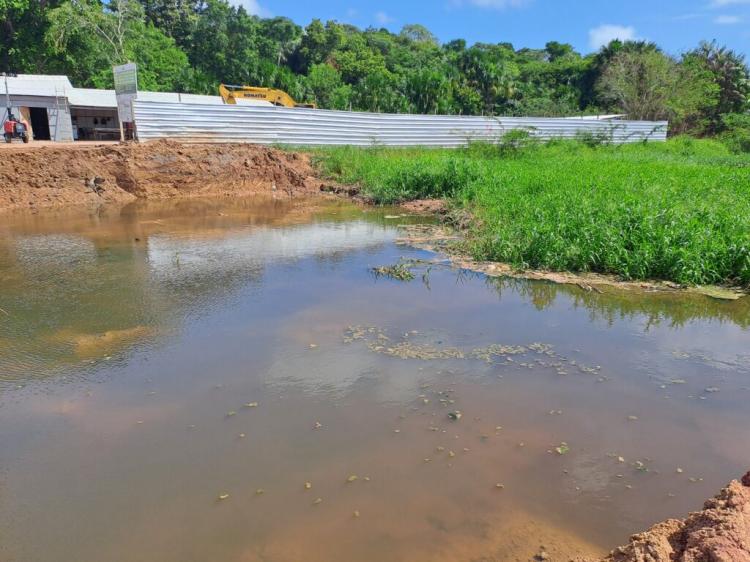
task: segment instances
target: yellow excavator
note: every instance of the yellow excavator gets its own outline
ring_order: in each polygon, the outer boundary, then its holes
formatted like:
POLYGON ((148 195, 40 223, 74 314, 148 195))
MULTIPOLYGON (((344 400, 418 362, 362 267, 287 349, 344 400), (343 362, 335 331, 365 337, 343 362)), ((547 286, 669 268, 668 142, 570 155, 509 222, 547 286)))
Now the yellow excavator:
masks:
POLYGON ((313 103, 305 104, 296 102, 291 96, 282 90, 249 86, 241 86, 220 84, 219 88, 219 92, 225 104, 237 104, 237 99, 251 99, 267 101, 277 106, 295 108, 310 108, 315 109, 318 107, 313 103))

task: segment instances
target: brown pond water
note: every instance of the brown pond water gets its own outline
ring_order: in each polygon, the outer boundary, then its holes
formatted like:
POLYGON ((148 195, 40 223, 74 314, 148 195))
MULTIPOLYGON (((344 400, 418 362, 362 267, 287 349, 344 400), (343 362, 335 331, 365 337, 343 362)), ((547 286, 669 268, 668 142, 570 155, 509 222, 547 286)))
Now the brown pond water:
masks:
POLYGON ((553 560, 602 553, 660 519, 684 515, 749 467, 750 457, 750 310, 747 299, 729 303, 696 296, 586 293, 579 288, 515 280, 495 280, 438 266, 418 266, 412 283, 373 277, 368 268, 395 263, 399 258, 434 259, 430 253, 394 245, 397 223, 419 219, 387 218, 394 210, 361 210, 343 203, 256 201, 169 202, 110 209, 91 215, 45 214, 2 217, 0 224, 0 561, 53 562, 529 560, 543 545, 553 560), (457 409, 463 415, 455 422, 447 414, 457 409))

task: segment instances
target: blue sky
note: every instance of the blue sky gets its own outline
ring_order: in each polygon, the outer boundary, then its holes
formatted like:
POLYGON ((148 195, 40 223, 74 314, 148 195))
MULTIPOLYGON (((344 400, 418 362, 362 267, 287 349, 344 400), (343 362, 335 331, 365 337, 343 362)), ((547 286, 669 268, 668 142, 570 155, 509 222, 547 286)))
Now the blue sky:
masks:
POLYGON ((384 27, 396 32, 406 23, 420 23, 427 26, 443 42, 463 37, 470 42, 512 42, 516 48, 524 47, 541 48, 549 40, 572 43, 579 52, 588 53, 614 37, 646 39, 656 42, 669 52, 676 54, 693 47, 702 39, 714 39, 750 56, 750 0, 444 0, 417 2, 386 0, 367 2, 360 0, 229 0, 263 16, 286 16, 303 26, 316 17, 325 20, 332 19, 362 27, 384 27))

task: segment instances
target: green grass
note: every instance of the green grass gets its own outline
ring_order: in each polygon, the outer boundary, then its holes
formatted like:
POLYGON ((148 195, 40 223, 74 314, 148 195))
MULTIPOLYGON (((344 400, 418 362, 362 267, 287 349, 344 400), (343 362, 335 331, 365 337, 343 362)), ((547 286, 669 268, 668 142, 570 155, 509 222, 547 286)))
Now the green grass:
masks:
POLYGON ((476 259, 507 262, 519 267, 616 274, 626 279, 664 279, 686 284, 728 284, 750 286, 750 155, 733 155, 719 142, 678 138, 662 143, 591 147, 579 142, 561 141, 519 148, 476 145, 460 150, 426 149, 347 148, 321 149, 315 157, 324 172, 342 182, 361 185, 365 193, 378 203, 391 203, 420 198, 447 197, 457 206, 470 210, 474 218, 468 229, 467 248, 476 259))

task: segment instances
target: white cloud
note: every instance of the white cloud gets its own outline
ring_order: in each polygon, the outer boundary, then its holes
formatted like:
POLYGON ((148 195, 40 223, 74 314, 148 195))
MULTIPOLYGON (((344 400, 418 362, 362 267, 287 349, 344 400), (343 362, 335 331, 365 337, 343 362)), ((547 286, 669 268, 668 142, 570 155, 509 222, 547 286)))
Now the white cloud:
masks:
POLYGON ((742 22, 741 18, 737 16, 727 15, 721 15, 714 18, 714 23, 720 25, 732 25, 737 24, 742 22))
POLYGON ((470 3, 476 6, 487 8, 500 9, 508 8, 509 7, 513 8, 522 6, 529 2, 526 0, 469 0, 470 3))
POLYGON ((389 16, 389 15, 382 11, 378 11, 375 15, 375 18, 378 23, 382 25, 385 25, 394 21, 392 17, 389 16))
POLYGON ((607 45, 613 40, 618 39, 622 41, 637 40, 638 38, 635 28, 631 26, 627 26, 607 24, 603 24, 589 31, 589 44, 592 49, 597 50, 603 46, 607 45))
POLYGON ((449 0, 449 6, 461 7, 465 4, 468 4, 482 8, 489 9, 502 10, 508 8, 519 8, 532 2, 534 0, 449 0))
POLYGON ((711 0, 710 7, 716 8, 737 5, 750 5, 750 0, 711 0))
POLYGON ((259 4, 258 0, 239 0, 232 3, 238 6, 244 7, 247 12, 252 15, 256 15, 260 17, 268 17, 272 15, 270 11, 259 4))

